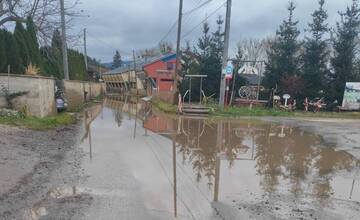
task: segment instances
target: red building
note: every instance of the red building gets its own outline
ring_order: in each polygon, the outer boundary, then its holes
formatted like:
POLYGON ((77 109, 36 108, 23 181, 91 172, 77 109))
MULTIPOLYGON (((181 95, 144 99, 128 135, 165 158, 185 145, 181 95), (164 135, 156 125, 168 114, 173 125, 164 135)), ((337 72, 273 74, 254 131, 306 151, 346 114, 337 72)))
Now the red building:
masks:
POLYGON ((147 64, 143 66, 143 68, 145 72, 148 77, 153 79, 156 85, 158 91, 172 91, 173 87, 174 79, 174 75, 176 60, 176 54, 171 53, 163 56, 154 60, 150 63, 147 64))

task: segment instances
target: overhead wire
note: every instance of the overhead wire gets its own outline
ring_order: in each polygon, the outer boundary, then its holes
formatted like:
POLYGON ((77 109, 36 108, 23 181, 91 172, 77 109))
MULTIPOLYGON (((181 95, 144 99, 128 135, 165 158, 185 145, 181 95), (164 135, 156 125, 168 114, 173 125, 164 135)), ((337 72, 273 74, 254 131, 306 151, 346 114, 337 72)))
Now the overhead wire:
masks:
POLYGON ((132 52, 128 52, 120 50, 117 48, 113 46, 98 38, 91 34, 92 33, 87 32, 87 35, 91 38, 101 43, 105 46, 106 46, 110 49, 119 51, 122 54, 129 55, 127 56, 132 56, 132 52))
MULTIPOLYGON (((183 17, 184 15, 186 19, 187 18, 193 13, 205 6, 212 2, 214 0, 206 0, 205 2, 201 3, 201 0, 200 0, 197 2, 201 5, 196 6, 195 8, 191 9, 190 10, 183 13, 183 17)), ((156 46, 163 42, 171 33, 178 23, 179 20, 177 19, 173 24, 168 31, 161 39, 156 46)))
POLYGON ((216 14, 221 8, 225 6, 227 2, 226 1, 223 3, 212 12, 208 15, 199 23, 193 27, 190 31, 186 32, 183 36, 182 34, 181 40, 182 39, 188 36, 194 31, 201 25, 206 22, 209 18, 216 14))

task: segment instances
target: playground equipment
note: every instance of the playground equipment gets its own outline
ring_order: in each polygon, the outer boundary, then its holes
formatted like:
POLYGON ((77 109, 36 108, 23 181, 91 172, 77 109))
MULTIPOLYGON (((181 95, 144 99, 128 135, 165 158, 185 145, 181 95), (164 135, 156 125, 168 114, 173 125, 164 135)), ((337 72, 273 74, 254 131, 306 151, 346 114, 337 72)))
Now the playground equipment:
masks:
POLYGON ((207 75, 186 75, 185 78, 189 78, 189 88, 185 93, 183 97, 182 98, 180 94, 179 97, 178 109, 179 113, 191 115, 208 115, 210 110, 210 109, 202 104, 204 99, 206 100, 207 98, 202 88, 203 83, 203 79, 207 77, 207 75), (192 91, 192 79, 194 78, 200 78, 200 98, 199 103, 193 103, 191 99, 192 91), (188 96, 188 100, 186 103, 185 101, 188 96))

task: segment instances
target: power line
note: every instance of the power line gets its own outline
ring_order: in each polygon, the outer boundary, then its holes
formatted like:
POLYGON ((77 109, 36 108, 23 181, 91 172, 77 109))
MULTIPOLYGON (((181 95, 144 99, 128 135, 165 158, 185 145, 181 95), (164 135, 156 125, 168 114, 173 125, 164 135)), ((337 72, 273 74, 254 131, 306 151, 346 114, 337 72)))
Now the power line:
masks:
POLYGON ((225 2, 222 4, 211 13, 208 16, 195 26, 189 31, 182 36, 182 38, 184 38, 191 34, 194 31, 201 25, 205 22, 211 17, 217 13, 222 7, 226 5, 227 2, 225 2))
POLYGON ((132 56, 132 53, 123 51, 118 49, 115 47, 96 37, 88 32, 87 31, 87 35, 92 38, 106 46, 110 49, 114 50, 118 50, 121 54, 126 54, 124 55, 132 56))
POLYGON ((169 30, 165 35, 159 42, 160 43, 164 41, 171 33, 174 28, 175 28, 178 23, 178 20, 176 20, 174 24, 173 24, 169 30))
POLYGON ((213 1, 214 0, 208 0, 198 6, 188 11, 183 13, 183 15, 187 15, 192 13, 198 10, 203 7, 209 3, 213 1))
MULTIPOLYGON (((208 4, 214 0, 207 0, 203 3, 202 3, 194 8, 188 11, 183 13, 184 16, 187 16, 187 18, 193 13, 200 9, 208 4)), ((171 33, 178 23, 179 20, 176 20, 174 24, 172 25, 168 31, 162 38, 159 42, 158 44, 159 44, 165 40, 171 33)), ((199 3, 202 1, 200 0, 197 2, 199 3)))

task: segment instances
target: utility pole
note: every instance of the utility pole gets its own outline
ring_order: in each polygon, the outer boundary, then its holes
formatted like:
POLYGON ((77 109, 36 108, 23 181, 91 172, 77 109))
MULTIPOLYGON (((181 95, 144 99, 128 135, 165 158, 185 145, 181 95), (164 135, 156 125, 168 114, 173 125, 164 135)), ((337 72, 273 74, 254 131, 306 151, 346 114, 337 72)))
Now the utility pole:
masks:
POLYGON ((227 66, 228 60, 229 40, 230 32, 230 28, 231 8, 232 0, 227 0, 226 20, 225 27, 224 46, 223 57, 222 68, 221 77, 220 90, 219 105, 221 108, 224 107, 225 103, 224 99, 225 97, 226 81, 225 76, 226 72, 225 71, 227 66))
POLYGON ((135 84, 134 84, 136 91, 136 92, 138 96, 137 81, 137 76, 136 72, 137 70, 136 65, 136 61, 135 50, 133 50, 133 55, 134 69, 134 76, 135 84))
POLYGON ((179 70, 180 58, 180 52, 181 54, 180 47, 181 38, 182 20, 182 19, 183 1, 184 0, 180 0, 179 5, 178 25, 177 36, 176 54, 176 58, 174 82, 173 90, 175 95, 176 95, 177 91, 177 85, 178 83, 177 78, 179 70))
POLYGON ((65 13, 64 0, 60 0, 61 14, 61 28, 62 32, 61 36, 62 40, 62 46, 63 58, 63 62, 64 76, 65 80, 69 80, 69 75, 68 58, 66 38, 66 28, 65 13))
POLYGON ((84 58, 86 71, 88 71, 88 65, 87 54, 87 50, 86 35, 86 28, 84 28, 84 58))

